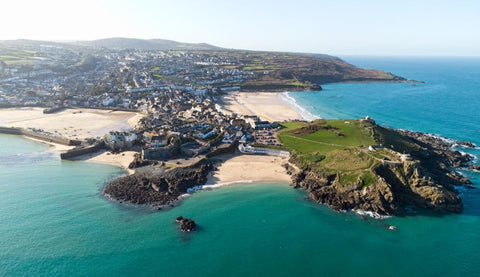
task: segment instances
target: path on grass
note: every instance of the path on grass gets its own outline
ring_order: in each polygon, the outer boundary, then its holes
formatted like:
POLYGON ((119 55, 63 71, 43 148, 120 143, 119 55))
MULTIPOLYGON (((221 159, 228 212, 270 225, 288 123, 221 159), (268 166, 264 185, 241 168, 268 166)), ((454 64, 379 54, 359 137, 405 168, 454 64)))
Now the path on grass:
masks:
POLYGON ((301 140, 317 144, 327 145, 331 146, 340 147, 352 147, 352 146, 336 144, 332 143, 328 143, 316 141, 308 139, 298 137, 290 135, 288 135, 284 134, 284 136, 301 140))

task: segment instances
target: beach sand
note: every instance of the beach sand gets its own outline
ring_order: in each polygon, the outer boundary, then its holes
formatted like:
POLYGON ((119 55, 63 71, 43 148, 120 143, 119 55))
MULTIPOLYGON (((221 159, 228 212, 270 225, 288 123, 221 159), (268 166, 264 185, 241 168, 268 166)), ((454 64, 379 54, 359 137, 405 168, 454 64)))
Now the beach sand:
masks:
POLYGON ((133 161, 134 155, 138 152, 132 151, 126 151, 119 153, 114 154, 103 150, 101 151, 84 155, 75 158, 72 160, 82 161, 86 161, 105 164, 108 164, 121 167, 126 170, 129 174, 133 174, 134 170, 128 168, 129 164, 133 161))
MULTIPOLYGON (((82 140, 91 137, 101 137, 110 131, 119 131, 133 128, 143 116, 139 113, 119 111, 88 109, 67 109, 61 112, 53 114, 43 114, 43 108, 15 108, 11 109, 0 109, 0 126, 43 129, 45 131, 51 132, 66 138, 82 140)), ((75 158, 75 160, 89 161, 99 163, 109 164, 122 167, 132 174, 133 170, 128 169, 128 165, 133 161, 134 151, 128 151, 117 154, 112 154, 106 151, 102 151, 85 155, 75 158)), ((52 146, 51 151, 61 153, 73 148, 72 146, 67 146, 28 138, 39 142, 48 144, 52 146)))
POLYGON ((116 111, 89 109, 67 109, 61 112, 50 114, 43 114, 43 108, 16 108, 12 109, 0 109, 0 126, 43 129, 45 131, 51 132, 63 137, 82 140, 86 138, 102 136, 110 131, 118 131, 133 128, 143 115, 132 112, 116 111))
POLYGON ((247 182, 285 182, 290 183, 291 177, 286 172, 282 165, 288 161, 284 158, 271 156, 255 155, 236 155, 229 154, 216 157, 214 159, 217 163, 218 171, 213 171, 211 176, 208 177, 207 185, 220 184, 247 182))
POLYGON ((223 108, 228 112, 236 113, 239 115, 256 115, 268 121, 277 121, 296 120, 294 119, 302 120, 302 116, 279 97, 280 93, 270 92, 233 92, 222 98, 224 103, 223 108))

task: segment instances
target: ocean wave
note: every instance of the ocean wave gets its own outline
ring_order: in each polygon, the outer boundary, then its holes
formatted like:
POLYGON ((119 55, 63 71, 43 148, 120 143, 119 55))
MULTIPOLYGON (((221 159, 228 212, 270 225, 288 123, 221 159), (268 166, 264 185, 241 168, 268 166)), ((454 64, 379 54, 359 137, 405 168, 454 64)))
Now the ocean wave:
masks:
POLYGON ((218 188, 235 184, 240 184, 253 183, 253 180, 235 180, 237 181, 233 181, 221 183, 217 183, 201 185, 188 188, 186 193, 181 195, 179 198, 185 198, 198 191, 204 190, 208 190, 218 188))
POLYGON ((297 112, 301 115, 302 119, 309 121, 315 120, 316 119, 320 119, 320 117, 312 114, 303 107, 300 105, 298 103, 294 98, 290 96, 289 92, 286 92, 278 94, 280 99, 297 112))
POLYGON ((50 152, 46 151, 48 152, 39 152, 25 153, 21 153, 13 155, 4 156, 0 156, 0 164, 3 165, 25 164, 29 164, 36 163, 55 158, 55 157, 54 153, 50 152))
POLYGON ((364 216, 368 216, 372 218, 382 220, 387 219, 392 217, 393 216, 381 215, 375 212, 370 211, 358 210, 353 209, 355 210, 351 210, 359 215, 364 216))
POLYGON ((462 151, 458 151, 464 156, 468 155, 472 158, 471 163, 473 164, 477 164, 479 160, 479 159, 478 155, 471 153, 462 151))
POLYGON ((206 189, 217 188, 230 185, 237 184, 253 183, 253 180, 238 180, 234 181, 226 182, 223 183, 207 184, 203 186, 203 189, 206 189))

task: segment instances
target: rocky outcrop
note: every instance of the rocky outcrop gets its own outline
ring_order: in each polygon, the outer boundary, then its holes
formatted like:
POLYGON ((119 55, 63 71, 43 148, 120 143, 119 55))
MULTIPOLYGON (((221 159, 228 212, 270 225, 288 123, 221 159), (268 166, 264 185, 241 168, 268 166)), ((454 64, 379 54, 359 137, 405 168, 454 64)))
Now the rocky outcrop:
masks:
POLYGON ((193 187, 205 184, 207 180, 208 173, 214 168, 209 160, 204 160, 191 167, 181 168, 176 168, 168 171, 164 171, 159 167, 152 167, 152 169, 146 172, 136 173, 132 175, 121 177, 110 182, 104 189, 104 193, 115 200, 124 201, 135 204, 148 204, 159 208, 165 205, 172 205, 177 200, 179 196, 187 192, 187 189, 193 187))
POLYGON ((365 187, 360 177, 356 182, 346 185, 341 185, 336 174, 328 174, 319 169, 306 172, 300 171, 292 176, 292 181, 294 185, 302 188, 309 192, 309 196, 316 202, 329 205, 336 210, 358 210, 371 211, 383 215, 402 214, 406 208, 411 206, 439 211, 455 212, 460 213, 463 207, 462 202, 457 193, 452 186, 439 184, 415 162, 406 162, 402 164, 384 164, 375 168, 375 173, 378 178, 376 183, 365 187))
POLYGON ((181 216, 180 216, 175 219, 175 222, 180 223, 180 230, 183 232, 189 232, 194 231, 197 225, 196 224, 194 220, 190 219, 184 218, 181 216))
POLYGON ((469 165, 468 168, 472 170, 480 171, 480 165, 469 165))
POLYGON ((476 148, 476 145, 474 143, 466 141, 458 141, 457 144, 463 146, 467 148, 472 148, 470 149, 476 148))

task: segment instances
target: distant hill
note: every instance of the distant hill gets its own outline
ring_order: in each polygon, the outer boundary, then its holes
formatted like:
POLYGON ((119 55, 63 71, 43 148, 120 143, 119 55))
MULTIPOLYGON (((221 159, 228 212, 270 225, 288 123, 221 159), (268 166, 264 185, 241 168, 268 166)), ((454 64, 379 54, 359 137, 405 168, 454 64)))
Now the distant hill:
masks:
POLYGON ((103 39, 88 41, 80 41, 73 43, 75 44, 85 46, 102 47, 116 49, 132 49, 155 50, 218 50, 223 49, 209 44, 203 43, 184 43, 170 40, 158 39, 151 39, 147 40, 143 39, 123 38, 107 38, 103 39))
POLYGON ((129 49, 168 51, 169 50, 181 50, 213 57, 227 57, 235 62, 217 66, 231 70, 250 71, 252 77, 238 82, 235 86, 240 86, 242 91, 280 91, 321 90, 320 85, 328 83, 347 82, 412 82, 404 78, 391 73, 378 70, 360 68, 344 61, 337 57, 323 54, 294 53, 227 49, 204 43, 185 43, 161 39, 106 38, 92 41, 60 42, 54 42, 27 40, 20 40, 0 41, 0 61, 8 62, 31 61, 36 52, 38 47, 56 47, 68 49, 81 56, 81 60, 76 66, 81 69, 86 70, 96 68, 98 61, 93 59, 97 51, 103 48, 116 50, 129 49))

